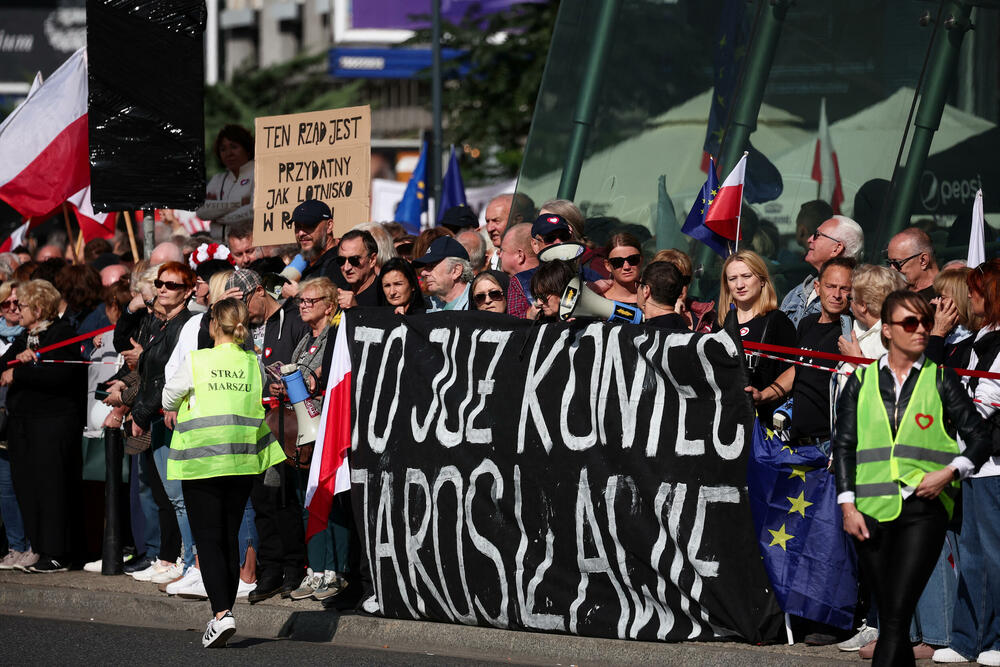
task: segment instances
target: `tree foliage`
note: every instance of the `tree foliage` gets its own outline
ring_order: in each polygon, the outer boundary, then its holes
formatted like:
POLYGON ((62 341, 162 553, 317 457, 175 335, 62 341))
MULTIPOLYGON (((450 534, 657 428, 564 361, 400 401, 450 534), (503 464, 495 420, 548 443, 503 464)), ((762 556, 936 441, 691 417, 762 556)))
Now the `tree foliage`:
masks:
MULTIPOLYGON (((442 97, 444 135, 445 143, 470 146, 480 151, 480 158, 467 165, 472 179, 485 176, 515 176, 520 165, 545 64, 559 3, 553 0, 546 3, 525 3, 485 17, 477 16, 472 9, 459 24, 443 22, 441 47, 463 50, 463 56, 444 63, 445 82, 442 97)), ((410 44, 429 44, 431 35, 429 28, 417 32, 410 44)), ((430 78, 430 70, 422 74, 430 78)), ((420 18, 429 22, 429 15, 420 18)))
POLYGON ((325 51, 318 54, 298 56, 286 62, 261 68, 251 65, 242 66, 234 74, 231 82, 222 82, 205 88, 205 136, 207 169, 211 172, 217 167, 212 150, 217 133, 227 124, 239 124, 253 131, 255 117, 315 111, 350 106, 358 103, 358 93, 361 83, 337 84, 332 81, 325 69, 327 55, 325 51))

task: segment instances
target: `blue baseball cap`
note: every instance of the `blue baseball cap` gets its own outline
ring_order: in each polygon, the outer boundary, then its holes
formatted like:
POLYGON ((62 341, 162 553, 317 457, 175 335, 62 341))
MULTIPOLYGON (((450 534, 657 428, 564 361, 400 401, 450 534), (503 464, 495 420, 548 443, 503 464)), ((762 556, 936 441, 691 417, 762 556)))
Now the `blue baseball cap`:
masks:
POLYGON ((292 212, 291 222, 305 227, 316 227, 321 221, 331 219, 332 215, 329 207, 322 201, 312 199, 301 202, 292 212))
POLYGON ((443 236, 434 240, 423 255, 412 260, 412 264, 419 267, 425 265, 435 263, 446 258, 451 257, 469 261, 469 257, 467 251, 457 240, 450 236, 443 236))
POLYGON ((571 226, 565 218, 557 214, 551 213, 546 213, 539 216, 532 225, 531 232, 531 237, 540 237, 555 231, 562 230, 571 231, 571 226))

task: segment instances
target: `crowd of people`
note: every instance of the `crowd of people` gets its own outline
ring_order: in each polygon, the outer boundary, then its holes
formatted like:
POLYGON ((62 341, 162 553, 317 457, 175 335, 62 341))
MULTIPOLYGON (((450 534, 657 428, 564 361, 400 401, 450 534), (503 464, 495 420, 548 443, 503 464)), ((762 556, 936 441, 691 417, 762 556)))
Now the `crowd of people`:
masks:
MULTIPOLYGON (((861 564, 863 624, 855 636, 840 637, 830 628, 812 626, 806 642, 839 644, 883 664, 904 664, 919 657, 1000 665, 999 588, 989 575, 998 571, 999 532, 988 517, 999 496, 1000 467, 992 458, 992 421, 1000 396, 1000 380, 959 378, 950 368, 1000 371, 1000 258, 971 268, 958 261, 939 269, 930 237, 917 227, 904 230, 889 243, 886 266, 857 263, 864 247, 863 229, 850 218, 832 214, 807 238, 805 260, 814 273, 781 295, 767 260, 744 248, 724 260, 717 294, 692 294, 693 261, 680 249, 653 254, 629 231, 614 231, 602 247, 587 240, 583 212, 569 200, 534 203, 520 193, 489 201, 484 227, 464 205, 445 211, 441 224, 412 237, 397 223, 364 223, 338 236, 330 208, 319 200, 304 201, 293 212, 294 246, 256 247, 242 195, 226 205, 225 239, 204 234, 184 239, 165 234, 148 259, 139 261, 103 240, 90 241, 76 262, 71 250, 44 243, 0 255, 0 420, 6 445, 0 452, 0 505, 8 547, 0 568, 42 573, 64 572, 85 557, 80 489, 86 452, 98 449, 107 432, 120 429, 126 440, 131 554, 124 570, 170 595, 210 601, 213 612, 204 644, 221 646, 236 628, 232 610, 237 597, 255 603, 275 596, 365 607, 356 532, 346 493, 336 497, 325 530, 306 543, 304 497, 312 451, 297 445, 296 421, 279 370, 288 363, 301 368, 317 412, 332 358, 336 329, 351 308, 386 308, 401 316, 474 309, 505 317, 558 322, 567 284, 577 277, 596 295, 641 309, 647 326, 704 333, 732 325, 743 340, 802 349, 806 365, 747 354, 748 391, 762 419, 793 447, 816 447, 832 459, 845 530, 855 539, 861 564), (868 367, 809 356, 808 350, 880 360, 868 367)), ((214 184, 222 201, 253 157, 236 131, 219 142, 231 177, 214 184)), ((100 572, 100 561, 83 567, 100 572)))

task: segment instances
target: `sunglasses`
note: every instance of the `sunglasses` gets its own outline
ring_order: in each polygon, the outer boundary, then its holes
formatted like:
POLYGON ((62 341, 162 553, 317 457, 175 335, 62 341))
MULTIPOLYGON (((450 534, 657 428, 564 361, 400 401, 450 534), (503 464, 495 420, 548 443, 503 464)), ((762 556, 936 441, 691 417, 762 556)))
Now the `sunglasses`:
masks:
POLYGON ((919 318, 915 316, 910 316, 901 320, 890 322, 890 324, 901 326, 906 333, 915 333, 920 325, 923 325, 925 330, 930 331, 933 326, 933 322, 931 319, 923 318, 919 318))
POLYGON ((919 252, 903 259, 899 260, 888 259, 886 263, 889 267, 901 272, 903 265, 910 260, 919 256, 923 253, 919 252))
POLYGON ((185 288, 185 284, 172 281, 165 281, 158 279, 153 281, 154 288, 158 289, 165 288, 171 291, 179 291, 185 288))
POLYGON ((15 299, 16 300, 11 300, 3 301, 0 305, 0 310, 19 310, 20 306, 19 301, 15 299))
POLYGON ((542 235, 543 242, 549 244, 565 242, 569 241, 571 237, 569 230, 557 230, 552 232, 542 235))
POLYGON ((298 297, 296 301, 298 305, 308 307, 306 308, 311 308, 318 303, 326 300, 325 297, 310 298, 302 297, 298 297))
POLYGON ((474 295, 474 302, 478 305, 483 305, 488 299, 492 301, 501 301, 504 297, 502 290, 496 289, 483 293, 478 293, 474 295))
POLYGON ((348 261, 353 267, 357 268, 360 267, 362 260, 365 259, 365 256, 338 256, 333 259, 339 267, 343 267, 348 261))
POLYGON ((827 234, 823 233, 817 230, 811 235, 812 240, 817 241, 821 236, 833 241, 837 243, 842 243, 842 241, 831 236, 827 234))
POLYGON ((622 269, 626 262, 633 267, 637 267, 641 261, 641 254, 634 254, 626 257, 617 257, 609 258, 608 261, 614 269, 622 269))

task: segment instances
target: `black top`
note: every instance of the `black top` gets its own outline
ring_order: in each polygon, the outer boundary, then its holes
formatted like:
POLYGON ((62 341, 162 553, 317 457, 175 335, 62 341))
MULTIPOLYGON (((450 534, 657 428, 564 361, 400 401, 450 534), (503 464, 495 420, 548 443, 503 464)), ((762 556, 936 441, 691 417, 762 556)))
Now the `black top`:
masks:
MULTIPOLYGON (((797 335, 795 327, 783 311, 776 309, 765 314, 757 316, 747 322, 738 325, 738 330, 743 341, 762 343, 791 347, 797 347, 797 335)), ((762 391, 776 380, 779 375, 789 367, 788 363, 754 355, 747 353, 746 358, 751 386, 762 391)), ((766 423, 770 423, 772 412, 785 399, 780 399, 757 406, 757 412, 766 423)))
POLYGON ((645 324, 665 329, 684 330, 689 330, 687 320, 682 315, 675 313, 671 313, 662 315, 645 320, 645 324))
POLYGON ((310 263, 302 273, 301 282, 311 278, 326 277, 330 279, 338 288, 345 289, 350 289, 350 286, 344 278, 341 270, 335 260, 338 255, 337 246, 325 252, 325 253, 318 258, 316 262, 310 263))
MULTIPOLYGON (((13 365, 13 380, 7 395, 6 404, 11 416, 28 416, 43 419, 47 416, 64 415, 79 416, 82 420, 85 414, 87 374, 84 366, 72 364, 36 363, 13 365)), ((68 320, 57 319, 39 336, 38 349, 67 339, 76 335, 76 330, 68 320)), ((81 361, 80 344, 71 344, 44 353, 42 358, 51 360, 81 361)), ((0 368, 6 369, 8 363, 27 347, 28 332, 24 331, 18 336, 0 359, 0 368)), ((42 446, 49 443, 27 443, 34 446, 42 446)))
POLYGON ((369 287, 356 295, 356 299, 359 307, 375 307, 380 305, 378 295, 381 290, 380 282, 377 274, 374 280, 369 287))
MULTIPOLYGON (((827 438, 830 433, 830 394, 831 372, 797 365, 792 393, 794 397, 791 433, 792 437, 814 437, 827 438)), ((815 350, 833 353, 839 353, 837 341, 842 332, 839 319, 830 323, 819 323, 820 314, 816 313, 803 318, 798 325, 798 347, 805 350, 815 350)), ((810 357, 799 357, 800 361, 832 368, 836 365, 835 361, 810 357)))
POLYGON ((965 338, 955 343, 946 343, 944 337, 938 336, 930 336, 924 354, 935 363, 953 368, 967 368, 970 360, 976 333, 974 332, 965 338))

